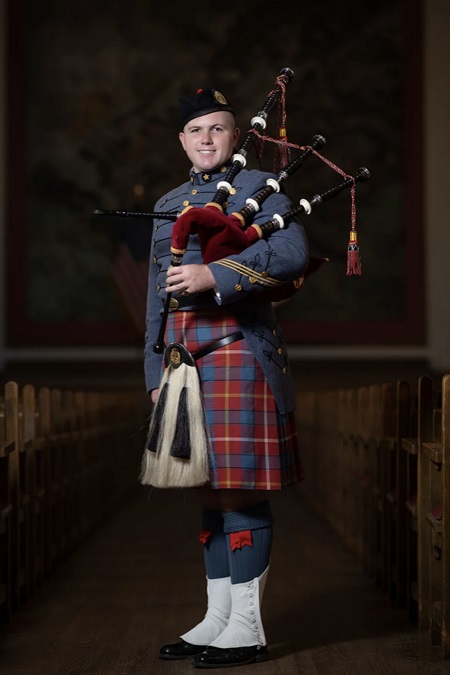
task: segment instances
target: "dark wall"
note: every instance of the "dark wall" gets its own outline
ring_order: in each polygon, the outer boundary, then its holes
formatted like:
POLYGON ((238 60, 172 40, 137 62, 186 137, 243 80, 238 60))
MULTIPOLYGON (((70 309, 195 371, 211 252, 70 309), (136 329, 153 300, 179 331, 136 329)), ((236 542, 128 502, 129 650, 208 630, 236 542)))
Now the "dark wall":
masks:
MULTIPOLYGON (((29 325, 31 337, 33 323, 121 322, 122 312, 109 276, 119 241, 128 240, 136 257, 146 257, 151 223, 92 217, 93 208, 151 209, 158 196, 185 179, 189 167, 178 143, 177 99, 205 85, 220 88, 238 109, 241 128, 244 132, 284 66, 292 67, 296 76, 287 89, 287 124, 289 141, 306 145, 316 132, 328 138, 324 154, 349 174, 366 164, 373 178, 357 191, 357 226, 363 261, 363 277, 356 278, 345 275, 346 253, 350 223, 350 196, 348 192, 313 212, 307 222, 312 254, 331 257, 331 261, 280 314, 293 340, 336 341, 320 326, 350 321, 400 324, 410 320, 408 265, 411 233, 406 226, 408 144, 404 143, 411 113, 405 106, 408 69, 409 19, 400 0, 297 3, 257 1, 224 4, 206 2, 190 7, 185 2, 171 1, 41 0, 19 10, 11 2, 12 98, 23 95, 23 126, 12 120, 14 161, 22 165, 22 180, 13 185, 13 195, 25 203, 22 222, 16 221, 16 233, 23 226, 23 239, 11 238, 24 262, 14 273, 25 277, 23 315, 14 314, 13 321, 29 325)), ((339 175, 313 157, 287 186, 293 201, 321 191, 340 181, 339 175)), ((420 239, 419 223, 407 224, 420 239)), ((265 155, 265 169, 272 166, 271 152, 265 155)), ((276 112, 267 132, 275 133, 276 112)), ((420 340, 420 311, 416 320, 420 340)), ((393 339, 386 330, 384 342, 393 339)), ((406 5, 410 13, 417 2, 406 5)))

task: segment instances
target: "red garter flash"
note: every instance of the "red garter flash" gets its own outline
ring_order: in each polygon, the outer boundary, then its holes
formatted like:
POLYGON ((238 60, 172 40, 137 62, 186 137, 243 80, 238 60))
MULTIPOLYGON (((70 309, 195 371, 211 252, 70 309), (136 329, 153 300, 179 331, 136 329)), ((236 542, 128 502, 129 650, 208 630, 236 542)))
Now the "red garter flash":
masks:
POLYGON ((198 538, 200 542, 200 543, 205 544, 208 542, 211 537, 213 533, 213 530, 202 530, 199 535, 198 538))
POLYGON ((242 549, 245 545, 252 547, 252 534, 250 529, 245 531, 235 532, 229 534, 230 547, 233 552, 237 549, 242 549))

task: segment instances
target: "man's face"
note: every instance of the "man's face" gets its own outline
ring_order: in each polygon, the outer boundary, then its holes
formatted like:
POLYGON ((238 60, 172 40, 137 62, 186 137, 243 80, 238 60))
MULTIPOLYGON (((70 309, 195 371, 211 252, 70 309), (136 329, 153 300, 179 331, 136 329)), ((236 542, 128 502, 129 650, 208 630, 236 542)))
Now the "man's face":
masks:
POLYGON ((179 136, 181 144, 192 164, 195 172, 210 172, 225 164, 231 156, 239 137, 239 129, 236 128, 233 114, 227 111, 218 111, 196 118, 187 123, 179 136))

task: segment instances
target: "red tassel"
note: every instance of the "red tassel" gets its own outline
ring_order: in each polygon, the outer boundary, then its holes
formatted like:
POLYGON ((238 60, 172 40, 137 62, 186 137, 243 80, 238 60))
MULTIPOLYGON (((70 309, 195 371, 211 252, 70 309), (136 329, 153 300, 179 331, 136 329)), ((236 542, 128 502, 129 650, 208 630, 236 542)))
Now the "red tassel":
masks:
POLYGON ((202 530, 199 535, 198 538, 200 542, 200 543, 205 544, 208 542, 212 535, 213 531, 211 530, 202 530))
POLYGON ((350 234, 350 239, 348 244, 347 257, 347 276, 356 275, 361 275, 362 273, 360 253, 359 247, 357 239, 357 235, 356 231, 352 230, 350 234))
POLYGON ((229 534, 230 547, 232 551, 238 549, 242 549, 246 545, 252 547, 252 535, 251 530, 245 530, 247 531, 235 532, 229 534))

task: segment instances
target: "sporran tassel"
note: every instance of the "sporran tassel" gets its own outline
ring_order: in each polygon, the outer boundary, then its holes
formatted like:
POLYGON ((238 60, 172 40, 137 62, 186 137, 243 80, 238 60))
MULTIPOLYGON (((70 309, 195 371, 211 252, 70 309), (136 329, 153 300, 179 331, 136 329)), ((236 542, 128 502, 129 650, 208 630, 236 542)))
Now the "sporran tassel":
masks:
POLYGON ((161 425, 167 398, 168 383, 167 382, 163 385, 161 385, 161 389, 152 414, 145 448, 153 452, 157 452, 158 440, 160 433, 161 425))
POLYGON ((187 405, 187 389, 184 385, 180 395, 178 407, 178 417, 175 434, 170 452, 170 456, 188 460, 191 458, 190 441, 190 430, 189 417, 187 405))

